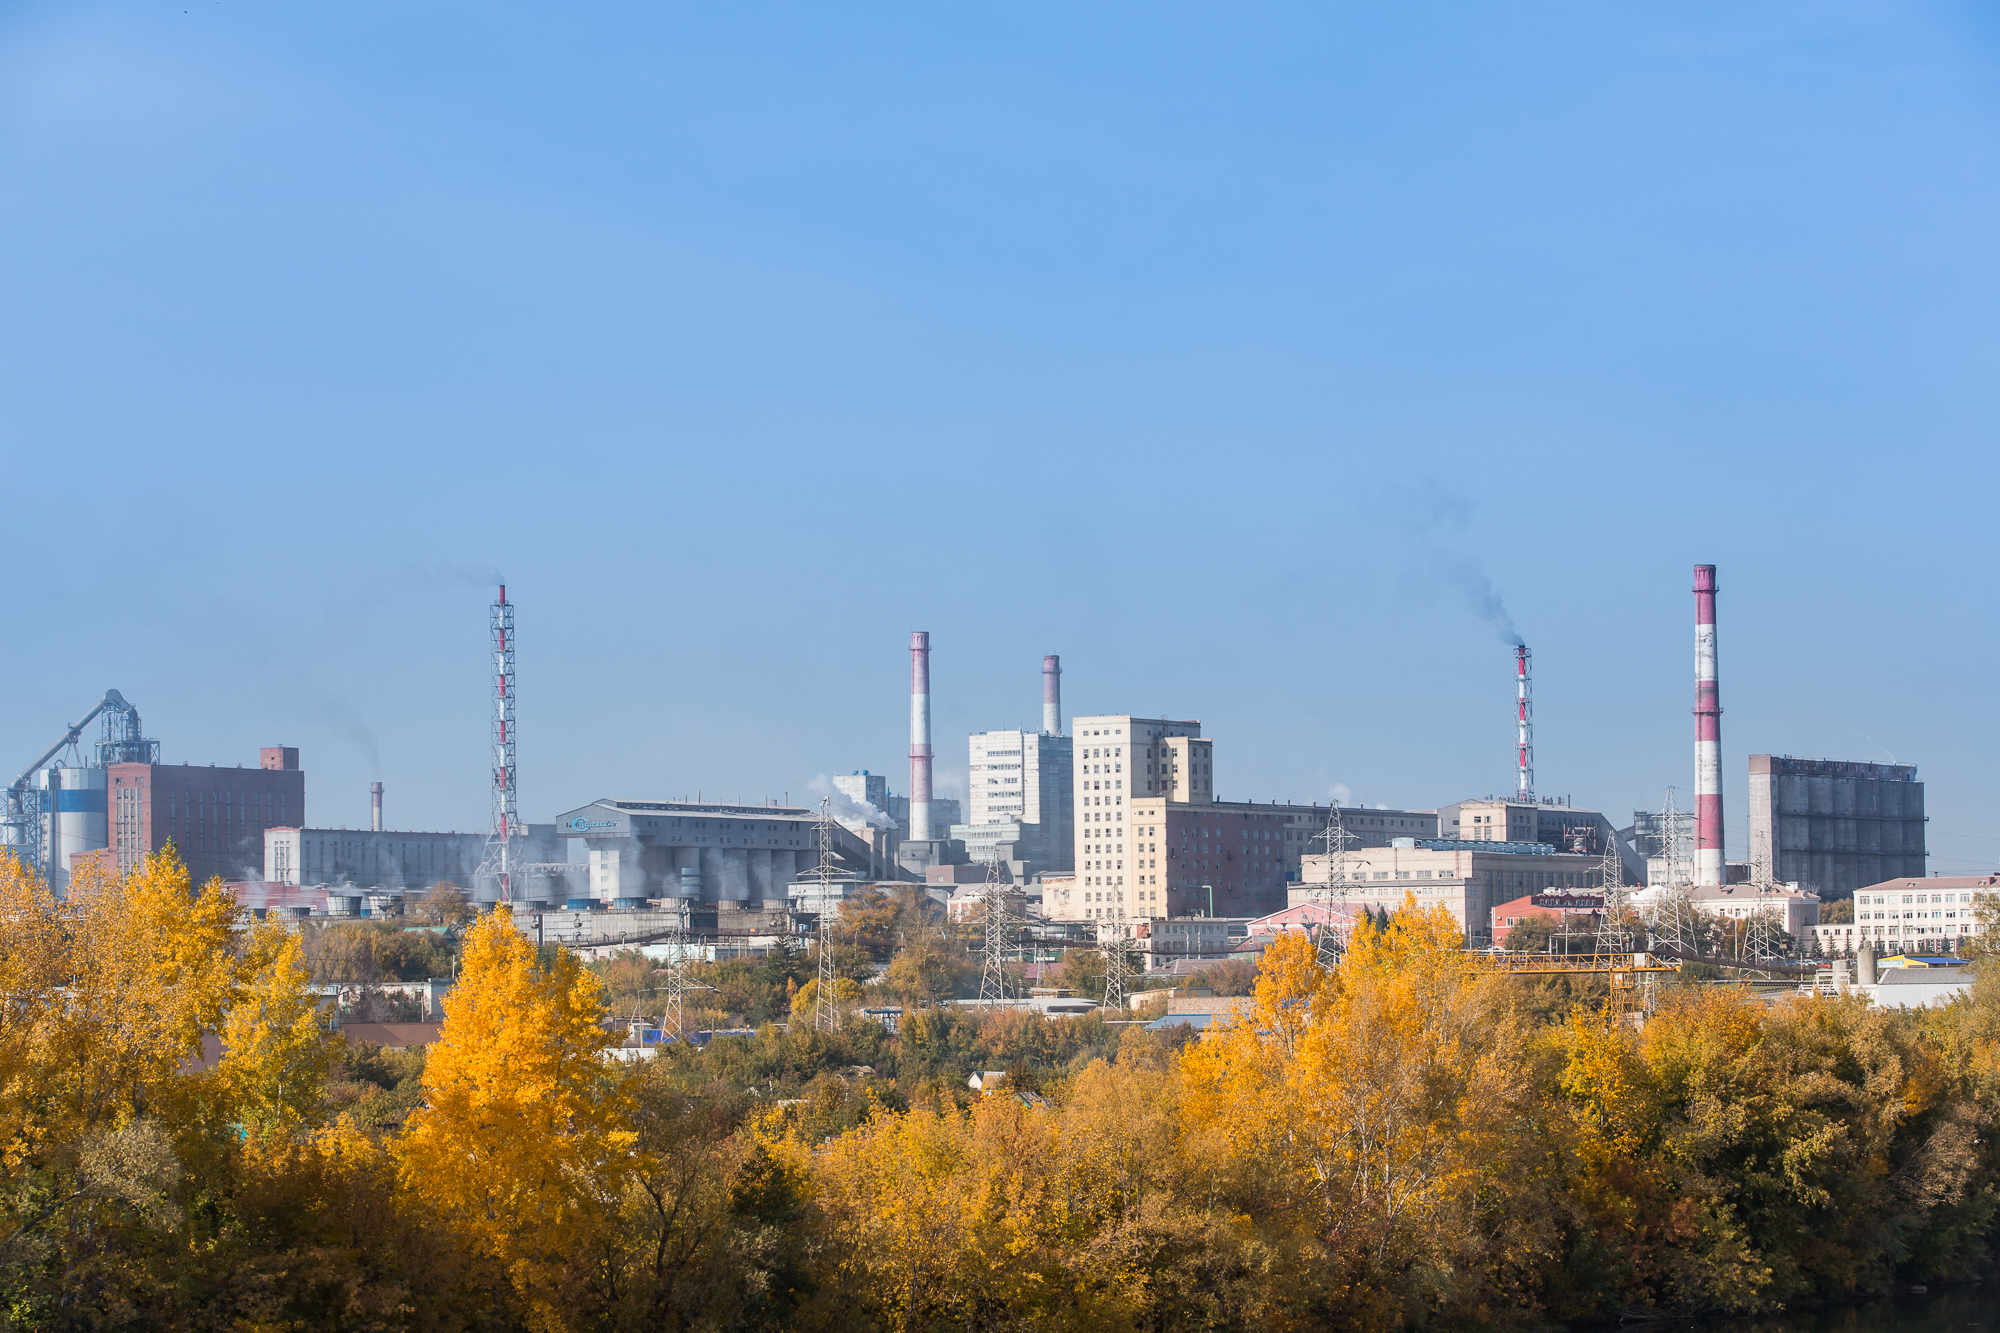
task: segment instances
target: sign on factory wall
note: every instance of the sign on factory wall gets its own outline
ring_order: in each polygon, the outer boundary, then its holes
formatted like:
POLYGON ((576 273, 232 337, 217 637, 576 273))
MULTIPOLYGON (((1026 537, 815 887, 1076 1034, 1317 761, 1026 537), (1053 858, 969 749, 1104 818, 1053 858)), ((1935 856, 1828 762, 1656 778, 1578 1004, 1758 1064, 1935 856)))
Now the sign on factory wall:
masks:
POLYGON ((1537 908, 1545 908, 1571 910, 1597 910, 1602 908, 1604 899, 1599 895, 1568 895, 1549 894, 1531 896, 1531 905, 1537 908))

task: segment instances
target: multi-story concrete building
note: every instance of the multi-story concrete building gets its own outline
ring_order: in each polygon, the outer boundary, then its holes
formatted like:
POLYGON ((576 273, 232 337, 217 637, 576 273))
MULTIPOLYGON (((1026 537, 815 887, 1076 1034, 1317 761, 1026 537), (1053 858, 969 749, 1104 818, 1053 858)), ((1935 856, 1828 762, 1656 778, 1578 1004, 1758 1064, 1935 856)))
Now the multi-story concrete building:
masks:
POLYGON ((1491 945, 1493 908, 1523 896, 1587 893, 1601 888, 1601 859, 1585 854, 1563 852, 1548 844, 1445 839, 1407 839, 1390 846, 1349 853, 1346 872, 1331 872, 1326 853, 1311 854, 1304 859, 1303 882, 1292 886, 1287 895, 1294 904, 1326 898, 1358 906, 1396 911, 1411 894, 1420 907, 1443 905, 1462 926, 1469 946, 1491 945))
MULTIPOLYGON (((933 796, 931 803, 931 826, 934 832, 963 821, 961 803, 954 799, 933 796)), ((887 798, 886 811, 895 822, 899 841, 908 841, 910 836, 910 797, 891 794, 887 798)))
POLYGON ((2000 904, 2000 875, 1965 877, 1909 877, 1866 886, 1854 895, 1854 921, 1851 927, 1822 927, 1823 946, 1845 945, 1841 952, 1865 942, 1881 953, 1932 948, 1949 951, 1968 938, 1981 934, 1981 904, 2000 904))
POLYGON ((1776 883, 1761 885, 1746 882, 1713 886, 1696 886, 1688 898, 1697 911, 1728 921, 1742 921, 1762 915, 1774 918, 1788 934, 1807 939, 1819 921, 1821 902, 1819 897, 1794 885, 1776 883))
POLYGON ((273 826, 297 824, 304 814, 304 779, 295 747, 265 747, 257 769, 146 763, 119 763, 106 766, 109 847, 87 854, 104 860, 121 873, 137 867, 146 856, 173 841, 196 886, 218 877, 226 881, 255 880, 261 873, 265 831, 273 826))
POLYGON ((1761 754, 1749 756, 1749 828, 1751 861, 1765 860, 1770 880, 1795 884, 1824 898, 1844 898, 1865 886, 1900 878, 1922 878, 1926 872, 1924 788, 1913 765, 1814 760, 1761 754))
MULTIPOLYGON (((1201 737, 1199 722, 1105 715, 1075 718, 1074 886, 1046 901, 1049 914, 1060 919, 1102 919, 1122 908, 1127 917, 1258 916, 1284 908, 1286 885, 1298 878, 1300 860, 1327 824, 1327 807, 1216 800, 1213 741, 1201 737)), ((1369 845, 1412 832, 1436 832, 1435 812, 1376 809, 1343 812, 1357 822, 1349 830, 1369 845)))
POLYGON ((1073 804, 1074 762, 1072 737, 1001 729, 974 734, 969 738, 968 823, 951 825, 950 837, 965 842, 968 861, 983 861, 997 843, 1002 846, 1002 859, 1023 862, 1034 872, 1062 872, 1074 868, 1073 804))

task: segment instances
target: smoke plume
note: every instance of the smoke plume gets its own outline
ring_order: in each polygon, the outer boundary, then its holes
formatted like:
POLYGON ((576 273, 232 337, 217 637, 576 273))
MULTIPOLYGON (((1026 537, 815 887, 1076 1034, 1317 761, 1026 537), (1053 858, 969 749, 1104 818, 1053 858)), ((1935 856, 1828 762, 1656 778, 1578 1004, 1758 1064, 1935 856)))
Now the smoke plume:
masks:
POLYGON ((852 798, 835 788, 826 774, 820 774, 808 784, 808 790, 828 801, 831 814, 836 821, 845 824, 858 824, 877 829, 895 828, 895 821, 871 802, 852 798))

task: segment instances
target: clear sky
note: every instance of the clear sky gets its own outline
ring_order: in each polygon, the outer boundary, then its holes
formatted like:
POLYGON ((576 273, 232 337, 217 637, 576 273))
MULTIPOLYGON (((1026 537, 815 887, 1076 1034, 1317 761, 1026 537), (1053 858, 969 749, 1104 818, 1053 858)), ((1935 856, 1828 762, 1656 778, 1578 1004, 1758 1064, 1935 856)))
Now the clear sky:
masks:
POLYGON ((941 792, 962 791, 968 730, 1036 724, 1041 654, 1063 655, 1067 710, 1195 717, 1214 738, 1221 796, 1430 805, 1511 785, 1509 618, 1535 650, 1540 788, 1618 815, 1693 784, 1691 565, 1720 566, 1725 795, 1740 857, 1748 752, 1916 762, 1929 785, 1934 869, 1972 873, 2000 860, 1994 562, 2000 357, 2000 18, 1969 3, 1184 5, 240 4, 13 3, 0 8, 0 452, 10 630, 0 666, 0 759, 9 777, 110 686, 132 698, 171 761, 253 763, 260 744, 301 746, 312 822, 360 824, 378 777, 397 827, 484 827, 488 578, 502 570, 519 605, 522 802, 535 820, 602 796, 799 797, 818 775, 867 766, 906 790, 907 632, 932 632, 941 792))

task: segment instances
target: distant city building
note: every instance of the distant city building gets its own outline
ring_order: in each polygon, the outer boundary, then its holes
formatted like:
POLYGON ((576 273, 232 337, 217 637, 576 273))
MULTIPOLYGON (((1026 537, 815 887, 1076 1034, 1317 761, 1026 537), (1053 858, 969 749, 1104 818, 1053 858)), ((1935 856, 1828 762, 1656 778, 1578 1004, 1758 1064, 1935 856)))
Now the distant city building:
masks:
POLYGON ((1868 885, 1926 874, 1925 807, 1924 788, 1913 765, 1800 759, 1760 754, 1749 756, 1749 829, 1751 861, 1765 860, 1770 880, 1797 883, 1804 891, 1842 899, 1868 885))
POLYGON ((1516 843, 1450 839, 1407 839, 1389 847, 1350 852, 1346 872, 1332 873, 1324 851, 1304 857, 1303 882, 1292 886, 1287 895, 1293 904, 1324 898, 1393 912, 1403 906, 1406 896, 1413 896, 1418 907, 1444 906, 1459 923, 1470 946, 1495 944, 1493 908, 1527 895, 1578 895, 1601 890, 1601 858, 1567 852, 1545 843, 1516 843))
MULTIPOLYGON (((784 906, 792 896, 794 879, 818 867, 817 811, 800 807, 604 799, 560 816, 555 827, 560 838, 584 840, 589 855, 589 900, 632 909, 648 901, 680 899, 691 903, 784 906)), ((861 877, 870 874, 871 848, 835 823, 835 849, 841 872, 861 877)))
POLYGON ((950 837, 964 841, 968 862, 981 863, 999 847, 1002 860, 1025 862, 1031 872, 1062 872, 1073 868, 1073 740, 1068 736, 1004 730, 975 733, 969 737, 968 801, 969 819, 965 824, 952 823, 950 837))
POLYGON ((70 857, 72 868, 86 856, 100 859, 122 874, 139 866, 146 856, 173 842, 195 886, 217 877, 225 881, 255 880, 261 874, 265 831, 273 826, 298 824, 304 816, 304 779, 295 747, 265 747, 257 769, 146 763, 113 763, 104 768, 109 846, 70 857))
MULTIPOLYGON (((385 830, 275 827, 264 830, 262 874, 267 883, 299 886, 349 887, 360 890, 409 892, 447 881, 471 892, 488 845, 486 833, 416 832, 385 830)), ((525 825, 526 836, 519 852, 522 863, 547 865, 564 859, 554 824, 525 825)), ((531 889, 530 877, 522 876, 522 888, 531 889)), ((520 896, 541 896, 531 891, 520 896)))
MULTIPOLYGON (((961 803, 954 799, 933 796, 930 803, 932 828, 935 832, 963 820, 961 803)), ((908 797, 890 794, 886 799, 886 810, 890 818, 895 821, 899 839, 906 841, 910 839, 910 801, 908 797)))
POLYGON ((1978 913, 1982 901, 2000 899, 2000 875, 1967 877, 1909 877, 1866 886, 1854 896, 1854 921, 1851 927, 1825 926, 1816 931, 1826 949, 1840 952, 1867 942, 1879 952, 1931 947, 1950 949, 1981 932, 1978 913), (1833 950, 1836 941, 1845 947, 1833 950))
POLYGON ((1690 891, 1690 901, 1698 911, 1727 920, 1744 920, 1761 915, 1773 915, 1789 935, 1805 938, 1819 921, 1821 902, 1819 897, 1790 884, 1766 884, 1737 883, 1718 886, 1699 886, 1690 891))
POLYGON ((854 803, 868 806, 887 815, 889 802, 886 775, 871 774, 868 770, 856 770, 851 774, 834 776, 831 780, 833 788, 854 803))
MULTIPOLYGON (((1075 919, 1104 919, 1121 907, 1128 918, 1204 916, 1256 917, 1286 908, 1286 886, 1298 878, 1301 859, 1327 825, 1328 807, 1221 801, 1215 795, 1213 742, 1200 736, 1200 722, 1104 714, 1074 719, 1074 887, 1050 899, 1048 911, 1075 919)), ((1355 810, 1352 831, 1365 845, 1437 830, 1435 811, 1355 810)))

